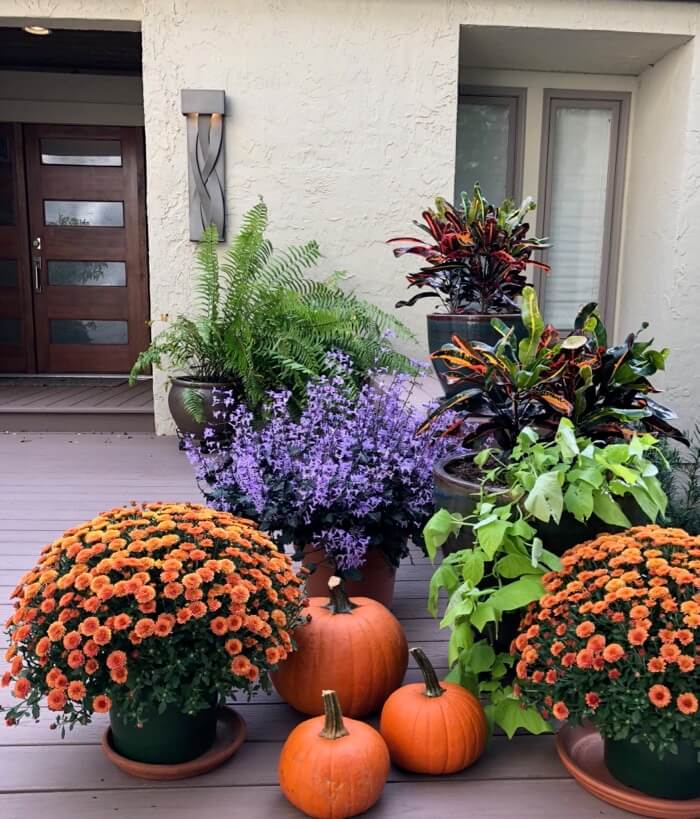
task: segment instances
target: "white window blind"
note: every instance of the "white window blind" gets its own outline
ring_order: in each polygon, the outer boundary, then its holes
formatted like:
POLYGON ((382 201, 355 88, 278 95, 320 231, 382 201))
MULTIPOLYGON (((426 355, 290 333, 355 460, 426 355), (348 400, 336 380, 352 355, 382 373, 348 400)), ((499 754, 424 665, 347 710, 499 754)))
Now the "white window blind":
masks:
POLYGON ((553 106, 549 121, 547 187, 548 195, 546 232, 553 244, 546 257, 553 271, 544 278, 544 319, 562 329, 569 329, 579 308, 587 302, 600 300, 601 277, 606 272, 610 215, 611 162, 615 163, 616 137, 615 108, 596 106, 586 107, 585 102, 567 105, 566 101, 558 101, 559 105, 553 106))

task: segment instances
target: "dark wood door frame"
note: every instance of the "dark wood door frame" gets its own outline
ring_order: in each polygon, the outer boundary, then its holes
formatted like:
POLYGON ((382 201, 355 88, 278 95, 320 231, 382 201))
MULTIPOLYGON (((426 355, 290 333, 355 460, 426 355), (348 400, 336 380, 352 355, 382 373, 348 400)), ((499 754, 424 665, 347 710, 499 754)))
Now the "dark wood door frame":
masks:
POLYGON ((13 211, 13 224, 0 225, 0 260, 13 275, 0 279, 0 320, 19 321, 18 343, 0 343, 0 372, 25 373, 36 373, 32 293, 30 273, 23 138, 21 125, 11 123, 0 123, 0 140, 3 145, 3 165, 2 184, 5 189, 0 192, 6 199, 13 211), (8 156, 4 156, 5 145, 8 156))

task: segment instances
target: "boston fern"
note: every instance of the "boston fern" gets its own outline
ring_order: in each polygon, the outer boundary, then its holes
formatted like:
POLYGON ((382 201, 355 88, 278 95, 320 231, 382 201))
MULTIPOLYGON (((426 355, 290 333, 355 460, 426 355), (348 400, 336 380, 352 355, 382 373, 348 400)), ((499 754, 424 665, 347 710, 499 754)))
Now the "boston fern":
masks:
MULTIPOLYGON (((337 273, 324 281, 314 281, 304 276, 322 258, 316 241, 278 251, 264 235, 268 225, 268 209, 262 201, 245 214, 240 232, 219 259, 217 230, 213 226, 206 230, 197 250, 197 275, 195 281, 196 316, 179 315, 138 357, 132 369, 131 378, 153 366, 166 365, 199 381, 230 384, 251 409, 257 410, 269 390, 288 389, 294 402, 301 403, 308 379, 328 372, 328 351, 339 350, 350 357, 354 387, 359 388, 373 367, 409 372, 415 371, 411 361, 391 347, 391 336, 412 340, 410 332, 399 321, 340 287, 344 274, 337 273)), ((192 401, 188 406, 196 418, 197 408, 192 401)))

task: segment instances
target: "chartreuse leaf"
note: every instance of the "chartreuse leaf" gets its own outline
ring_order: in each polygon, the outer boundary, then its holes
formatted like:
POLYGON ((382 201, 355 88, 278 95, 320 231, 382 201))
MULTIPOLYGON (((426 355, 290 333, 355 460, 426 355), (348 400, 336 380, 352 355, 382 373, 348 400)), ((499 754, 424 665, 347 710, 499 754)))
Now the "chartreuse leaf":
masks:
POLYGON ((484 558, 480 552, 475 550, 466 550, 460 569, 463 581, 467 581, 473 586, 478 586, 484 575, 484 558))
POLYGON ((580 452, 575 433, 573 423, 567 418, 562 418, 559 424, 555 438, 565 459, 571 460, 580 452))
POLYGON ((485 639, 474 644, 462 652, 460 659, 465 668, 477 675, 491 669, 496 658, 496 655, 493 649, 485 639))
POLYGON ((462 650, 471 647, 474 639, 472 629, 468 622, 464 621, 455 625, 452 631, 448 645, 448 665, 451 667, 454 662, 458 659, 462 650))
POLYGON ((534 734, 539 734, 552 731, 551 727, 533 707, 524 708, 519 700, 507 696, 495 705, 494 721, 505 732, 510 740, 518 729, 522 728, 534 734))
POLYGON ((515 554, 508 554, 498 560, 496 564, 496 570, 501 577, 508 578, 514 578, 532 572, 532 564, 530 559, 526 556, 515 554))
POLYGON ((650 496, 658 506, 661 512, 665 513, 668 501, 667 497, 661 486, 659 480, 653 476, 644 476, 642 480, 650 496))
POLYGON ((637 486, 632 486, 627 489, 648 519, 654 522, 656 519, 660 510, 657 505, 647 492, 645 487, 637 486))
POLYGON ((535 517, 544 522, 548 522, 553 518, 558 524, 563 510, 563 495, 557 472, 551 471, 538 476, 533 487, 526 498, 524 504, 525 508, 535 517))
POLYGON ((594 506, 593 495, 593 487, 588 483, 580 481, 580 482, 569 484, 564 495, 564 504, 567 511, 574 515, 575 519, 581 522, 588 520, 593 513, 594 506))
POLYGON ((492 559, 503 543, 504 536, 510 525, 509 521, 498 518, 496 515, 492 515, 475 525, 474 529, 479 544, 488 560, 492 559))
POLYGON ((446 588, 448 592, 455 588, 458 582, 458 577, 453 567, 447 563, 443 563, 434 573, 430 581, 429 587, 428 604, 428 610, 432 616, 436 616, 439 593, 442 588, 446 588))
POLYGON ((461 516, 457 516, 444 509, 439 509, 428 521, 423 530, 423 535, 426 546, 427 553, 431 560, 434 560, 438 548, 442 546, 450 536, 458 533, 461 527, 461 516))
POLYGON ((471 623, 478 631, 482 631, 487 623, 496 621, 497 615, 496 611, 492 605, 482 602, 477 604, 471 617, 471 623))
POLYGON ((631 524, 629 520, 622 510, 617 502, 608 494, 599 493, 594 496, 594 511, 595 515, 608 524, 625 528, 629 528, 631 524))
POLYGON ((543 593, 543 586, 539 575, 525 575, 512 583, 503 586, 494 592, 486 601, 500 611, 509 611, 521 608, 540 598, 543 593))
POLYGON ((520 341, 518 351, 520 362, 526 368, 534 361, 542 334, 544 330, 544 322, 540 313, 534 288, 528 286, 522 291, 521 308, 521 318, 526 330, 527 336, 520 341))

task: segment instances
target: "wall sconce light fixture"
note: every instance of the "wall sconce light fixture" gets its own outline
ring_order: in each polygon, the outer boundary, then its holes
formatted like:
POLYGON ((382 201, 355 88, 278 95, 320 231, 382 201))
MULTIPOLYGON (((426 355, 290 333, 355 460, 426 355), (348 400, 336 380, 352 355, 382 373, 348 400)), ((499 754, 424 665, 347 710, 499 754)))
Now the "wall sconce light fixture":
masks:
POLYGON ((181 90, 181 111, 187 118, 187 143, 188 163, 190 240, 198 242, 205 228, 213 224, 217 227, 220 242, 225 239, 224 138, 225 95, 223 90, 181 90))

